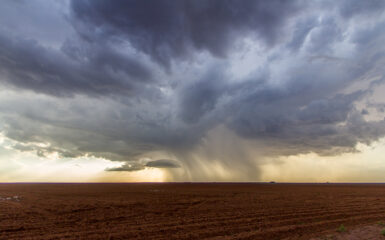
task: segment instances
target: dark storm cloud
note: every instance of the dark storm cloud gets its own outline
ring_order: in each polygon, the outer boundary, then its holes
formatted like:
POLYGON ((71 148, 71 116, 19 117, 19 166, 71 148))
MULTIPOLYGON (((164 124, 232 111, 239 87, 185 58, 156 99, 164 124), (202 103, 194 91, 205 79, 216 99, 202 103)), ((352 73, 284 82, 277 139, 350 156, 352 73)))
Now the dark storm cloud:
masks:
POLYGON ((59 51, 41 46, 37 41, 10 37, 0 33, 0 72, 2 76, 1 80, 11 85, 24 89, 32 90, 39 93, 44 93, 57 96, 69 96, 77 93, 97 96, 101 94, 131 94, 140 87, 144 88, 147 83, 151 80, 151 72, 141 63, 112 49, 102 46, 98 46, 87 49, 82 48, 82 50, 87 51, 87 55, 82 55, 76 46, 72 46, 68 43, 63 46, 65 52, 71 54, 72 59, 59 51))
POLYGON ((224 68, 220 66, 212 69, 203 77, 197 81, 189 84, 183 88, 180 92, 179 111, 179 115, 184 122, 191 123, 195 123, 201 119, 206 113, 210 112, 214 109, 216 104, 218 100, 226 91, 228 87, 226 83, 225 77, 223 74, 224 68), (224 82, 219 86, 218 81, 224 82))
POLYGON ((232 170, 235 165, 249 176, 255 174, 255 162, 260 161, 245 153, 250 149, 259 149, 261 157, 284 156, 313 152, 322 155, 334 155, 346 152, 354 152, 358 143, 369 144, 384 136, 384 120, 368 120, 372 112, 383 112, 383 103, 368 103, 377 88, 383 84, 385 57, 384 7, 381 1, 306 2, 288 1, 131 1, 73 0, 68 7, 68 27, 65 39, 58 41, 52 33, 47 42, 39 32, 48 29, 45 24, 42 30, 35 26, 36 34, 29 34, 24 28, 13 33, 0 26, 0 81, 8 91, 0 92, 0 125, 2 134, 20 143, 12 147, 21 151, 33 151, 42 157, 54 152, 63 157, 91 156, 126 162, 122 167, 106 170, 111 171, 138 171, 147 167, 170 168, 181 166, 191 169, 191 176, 209 174, 200 172, 201 160, 208 164, 219 162, 232 170), (256 144, 248 149, 224 139, 237 137, 256 144), (155 152, 166 154, 149 158, 161 160, 143 161, 145 155, 155 152), (208 136, 217 136, 219 144, 211 143, 208 136), (225 134, 217 129, 221 127, 229 129, 225 134), (23 88, 23 97, 18 91, 23 88), (168 157, 179 161, 173 162, 168 157))
POLYGON ((195 0, 169 1, 171 0, 155 1, 116 1, 112 2, 100 0, 94 1, 81 0, 71 2, 74 18, 80 21, 73 21, 80 34, 90 41, 106 40, 117 41, 124 39, 128 40, 136 48, 151 56, 155 60, 168 68, 172 59, 188 59, 194 51, 205 50, 218 57, 225 57, 235 42, 249 34, 255 35, 264 41, 268 46, 273 45, 281 39, 283 35, 282 30, 287 20, 298 11, 300 4, 296 1, 283 1, 279 0, 265 1, 246 0, 241 2, 234 0, 215 0, 211 1, 195 0))
POLYGON ((167 159, 161 159, 157 160, 151 161, 145 164, 146 167, 161 168, 180 168, 180 166, 176 161, 167 159))

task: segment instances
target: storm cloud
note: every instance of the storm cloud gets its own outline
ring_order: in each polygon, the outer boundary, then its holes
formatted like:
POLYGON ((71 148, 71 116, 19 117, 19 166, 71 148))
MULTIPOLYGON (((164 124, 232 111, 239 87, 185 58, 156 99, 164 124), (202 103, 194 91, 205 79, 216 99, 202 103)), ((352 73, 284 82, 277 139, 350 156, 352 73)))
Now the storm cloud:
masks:
POLYGON ((194 51, 207 51, 216 57, 226 57, 228 52, 237 40, 249 34, 259 38, 269 45, 273 45, 278 42, 286 21, 299 10, 299 3, 295 1, 284 1, 276 0, 267 2, 247 0, 241 4, 237 1, 232 0, 220 1, 190 1, 171 1, 167 0, 146 2, 140 1, 121 1, 111 2, 100 0, 102 1, 71 1, 74 19, 74 24, 82 36, 90 41, 129 41, 137 49, 151 56, 151 58, 169 68, 171 61, 175 59, 180 60, 190 58, 194 51))
POLYGON ((18 143, 12 147, 17 150, 33 152, 42 157, 56 152, 62 159, 90 156, 124 162, 121 167, 109 168, 105 171, 138 171, 148 168, 162 168, 167 171, 184 170, 184 175, 174 179, 205 180, 213 176, 227 178, 222 172, 215 176, 208 170, 218 166, 240 173, 236 179, 247 180, 258 180, 260 164, 271 158, 310 153, 327 156, 357 151, 357 143, 369 145, 385 136, 384 101, 378 91, 384 84, 385 65, 385 6, 382 1, 254 1, 193 0, 171 1, 130 1, 76 0, 64 2, 55 2, 41 10, 41 15, 54 20, 42 24, 35 15, 44 1, 31 1, 5 1, 0 12, 0 126, 2 135, 18 143), (8 12, 20 11, 20 19, 14 19, 8 12), (48 31, 57 32, 59 37, 44 34, 48 31), (25 27, 12 27, 15 20, 25 27))

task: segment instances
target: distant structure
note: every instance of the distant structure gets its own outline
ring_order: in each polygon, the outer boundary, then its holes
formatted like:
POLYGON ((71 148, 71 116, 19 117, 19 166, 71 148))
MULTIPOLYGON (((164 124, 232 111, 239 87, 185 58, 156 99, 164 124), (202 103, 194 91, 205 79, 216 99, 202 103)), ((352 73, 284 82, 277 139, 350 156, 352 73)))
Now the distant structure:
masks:
POLYGON ((277 182, 273 181, 268 182, 271 184, 275 184, 277 182))

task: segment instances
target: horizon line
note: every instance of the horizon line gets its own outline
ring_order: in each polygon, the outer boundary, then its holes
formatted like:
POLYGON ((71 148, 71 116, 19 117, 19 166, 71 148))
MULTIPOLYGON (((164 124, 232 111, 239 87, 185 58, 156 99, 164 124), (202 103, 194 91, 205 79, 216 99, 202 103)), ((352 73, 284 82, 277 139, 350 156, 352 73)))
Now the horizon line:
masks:
POLYGON ((56 182, 30 181, 32 182, 24 181, 18 181, 16 182, 0 182, 0 184, 273 184, 328 184, 385 184, 385 180, 384 182, 278 182, 274 181, 264 182, 266 181, 261 182, 255 181, 256 182, 250 181, 246 182, 240 181, 241 182, 221 181, 187 181, 179 182, 175 181, 175 182, 171 181, 163 182, 144 182, 146 181, 140 182, 56 182))

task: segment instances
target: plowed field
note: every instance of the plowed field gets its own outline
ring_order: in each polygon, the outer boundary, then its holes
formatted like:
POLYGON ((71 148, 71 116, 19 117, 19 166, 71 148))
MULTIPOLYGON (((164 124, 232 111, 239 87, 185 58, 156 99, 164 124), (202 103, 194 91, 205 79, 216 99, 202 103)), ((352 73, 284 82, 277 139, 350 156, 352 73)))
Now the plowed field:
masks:
POLYGON ((0 184, 0 239, 208 239, 308 239, 322 235, 326 231, 335 231, 342 223, 347 229, 362 225, 366 225, 385 220, 385 185, 379 184, 290 184, 216 183, 171 183, 169 184, 0 184))

